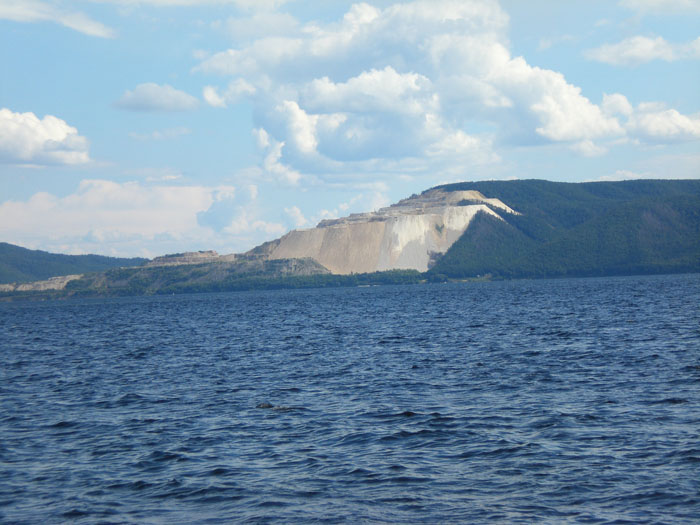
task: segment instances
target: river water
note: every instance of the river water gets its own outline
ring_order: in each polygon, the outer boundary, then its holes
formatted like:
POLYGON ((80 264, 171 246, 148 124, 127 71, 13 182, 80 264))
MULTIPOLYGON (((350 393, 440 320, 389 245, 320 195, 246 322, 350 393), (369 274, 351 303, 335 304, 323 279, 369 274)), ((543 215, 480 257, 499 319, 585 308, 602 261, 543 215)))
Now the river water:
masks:
POLYGON ((0 304, 0 522, 7 523, 484 523, 700 523, 700 275, 471 283, 36 302, 0 304))

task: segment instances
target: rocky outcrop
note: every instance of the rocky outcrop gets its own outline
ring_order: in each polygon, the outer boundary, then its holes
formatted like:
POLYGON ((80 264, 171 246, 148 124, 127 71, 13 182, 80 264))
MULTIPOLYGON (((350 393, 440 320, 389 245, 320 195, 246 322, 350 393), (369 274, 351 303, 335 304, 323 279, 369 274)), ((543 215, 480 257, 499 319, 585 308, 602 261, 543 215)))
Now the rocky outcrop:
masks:
POLYGON ((316 228, 291 231, 280 239, 261 245, 247 254, 273 260, 309 257, 314 259, 334 274, 365 273, 395 269, 413 269, 424 272, 461 236, 477 213, 484 213, 500 219, 500 213, 518 214, 499 200, 487 198, 477 191, 448 191, 434 189, 401 201, 394 205, 371 213, 354 214, 344 218, 321 221, 316 228))
POLYGON ((36 291, 59 290, 63 290, 68 282, 80 279, 84 276, 80 274, 81 275, 70 275, 53 277, 43 281, 38 281, 27 283, 18 284, 14 283, 10 284, 0 284, 0 292, 17 292, 36 291))
POLYGON ((221 256, 214 250, 189 252, 166 255, 154 258, 145 265, 149 267, 158 266, 168 266, 194 264, 199 264, 215 262, 230 262, 235 260, 236 254, 221 256))
POLYGON ((208 262, 200 264, 175 264, 115 269, 102 273, 90 275, 72 284, 69 289, 72 293, 103 295, 147 295, 168 293, 222 291, 251 288, 253 282, 270 281, 293 277, 310 277, 329 274, 330 272, 313 259, 265 260, 259 257, 240 256, 233 262, 208 262))

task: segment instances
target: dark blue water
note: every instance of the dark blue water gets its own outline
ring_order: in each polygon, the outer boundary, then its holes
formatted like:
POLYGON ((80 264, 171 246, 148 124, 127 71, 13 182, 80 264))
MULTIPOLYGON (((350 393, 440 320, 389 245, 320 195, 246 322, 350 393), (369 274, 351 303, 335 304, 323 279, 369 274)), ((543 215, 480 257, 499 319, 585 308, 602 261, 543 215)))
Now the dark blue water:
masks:
POLYGON ((700 275, 410 286, 0 304, 0 522, 15 523, 397 522, 620 523, 698 523, 700 519, 700 275))

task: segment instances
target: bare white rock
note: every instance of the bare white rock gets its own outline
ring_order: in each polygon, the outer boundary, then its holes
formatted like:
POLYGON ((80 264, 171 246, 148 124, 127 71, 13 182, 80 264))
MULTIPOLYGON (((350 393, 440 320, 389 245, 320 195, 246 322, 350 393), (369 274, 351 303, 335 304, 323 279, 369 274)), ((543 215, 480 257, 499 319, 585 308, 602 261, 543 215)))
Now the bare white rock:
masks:
POLYGON ((398 269, 428 270, 435 258, 444 253, 465 231, 476 214, 480 212, 502 219, 496 211, 513 214, 518 213, 497 199, 490 199, 475 191, 462 191, 448 192, 437 189, 401 201, 389 207, 371 213, 355 214, 345 218, 321 221, 316 228, 292 231, 270 245, 267 254, 267 259, 278 259, 311 257, 336 274, 362 273, 398 269))

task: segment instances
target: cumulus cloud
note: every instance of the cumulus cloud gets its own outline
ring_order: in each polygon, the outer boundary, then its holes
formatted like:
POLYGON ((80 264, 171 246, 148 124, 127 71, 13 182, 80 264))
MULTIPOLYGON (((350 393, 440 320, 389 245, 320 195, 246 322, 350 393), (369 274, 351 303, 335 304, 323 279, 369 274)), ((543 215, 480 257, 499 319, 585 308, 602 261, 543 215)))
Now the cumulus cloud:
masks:
POLYGON ((19 22, 54 22, 87 35, 105 38, 113 38, 115 34, 114 30, 78 11, 67 10, 58 5, 38 0, 3 0, 0 4, 0 19, 4 19, 19 22))
POLYGON ((621 124, 624 128, 627 136, 639 141, 651 144, 659 144, 679 142, 686 142, 700 139, 700 115, 683 115, 676 110, 667 108, 663 103, 653 102, 644 102, 634 107, 623 94, 605 94, 602 106, 605 113, 611 115, 619 115, 622 120, 621 124))
POLYGON ((302 177, 299 172, 280 162, 285 144, 270 137, 265 128, 254 129, 254 134, 257 138, 258 144, 260 148, 265 154, 263 165, 264 172, 274 180, 280 182, 290 185, 294 185, 298 184, 302 177))
POLYGON ((357 190, 363 190, 362 193, 357 194, 345 202, 342 202, 332 209, 321 209, 315 216, 306 222, 312 225, 326 219, 334 219, 346 215, 354 210, 360 212, 375 211, 381 208, 389 206, 391 202, 386 194, 389 190, 386 184, 379 182, 355 185, 350 189, 357 190))
POLYGON ((105 253, 105 247, 109 245, 112 254, 119 255, 141 254, 151 256, 186 249, 217 249, 225 253, 246 249, 284 231, 283 226, 261 220, 246 191, 239 197, 235 187, 229 186, 217 186, 154 184, 133 181, 121 183, 104 180, 83 180, 74 192, 64 197, 59 197, 46 192, 37 193, 25 201, 7 201, 0 203, 0 238, 17 244, 68 253, 105 253))
POLYGON ((665 143, 690 141, 700 139, 700 115, 690 116, 683 115, 674 109, 666 109, 656 104, 641 104, 631 116, 627 124, 627 128, 632 136, 649 143, 665 143))
POLYGON ((173 111, 184 111, 196 109, 200 102, 194 97, 169 85, 159 85, 155 83, 144 83, 139 85, 133 90, 127 90, 115 104, 119 108, 135 111, 160 111, 164 112, 173 111))
POLYGON ((244 79, 237 79, 230 82, 226 90, 220 91, 216 86, 206 86, 203 90, 203 98, 210 106, 224 108, 230 104, 234 104, 239 101, 242 97, 256 94, 256 88, 244 79))
POLYGON ((700 38, 685 44, 671 44, 661 37, 652 38, 643 36, 634 36, 615 44, 606 44, 594 49, 586 50, 583 55, 590 60, 618 66, 635 66, 656 60, 661 60, 669 62, 685 59, 700 59, 700 38))
POLYGON ((0 111, 0 163, 6 163, 32 165, 73 165, 86 163, 90 161, 88 153, 88 143, 85 137, 80 136, 76 128, 69 125, 63 120, 49 114, 40 119, 33 113, 16 113, 3 107, 0 111))
POLYGON ((604 94, 602 106, 603 111, 609 115, 615 115, 617 114, 627 116, 631 115, 633 111, 632 106, 624 95, 618 93, 614 94, 604 94))
POLYGON ((289 208, 284 208, 285 212, 292 221, 295 228, 301 228, 308 224, 308 220, 304 216, 300 209, 296 206, 293 206, 289 208))
POLYGON ((35 238, 39 236, 56 241, 77 242, 125 241, 136 238, 153 239, 159 235, 168 235, 178 239, 197 234, 196 212, 206 210, 213 202, 211 188, 188 186, 146 186, 136 182, 119 183, 103 180, 83 180, 76 192, 62 198, 43 192, 35 194, 26 202, 7 201, 0 205, 0 230, 3 238, 35 238))
POLYGON ((559 72, 530 65, 524 58, 512 56, 508 46, 508 15, 493 0, 419 0, 381 8, 362 3, 354 5, 335 23, 312 23, 249 40, 203 59, 194 72, 234 77, 228 87, 207 86, 203 97, 211 106, 226 107, 244 96, 254 104, 255 127, 266 132, 262 170, 292 184, 307 176, 329 179, 339 177, 426 175, 457 169, 464 174, 469 168, 499 162, 498 148, 503 145, 559 144, 583 155, 599 155, 627 133, 618 111, 595 103, 559 72))

